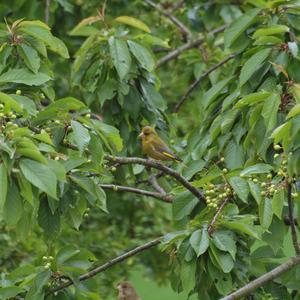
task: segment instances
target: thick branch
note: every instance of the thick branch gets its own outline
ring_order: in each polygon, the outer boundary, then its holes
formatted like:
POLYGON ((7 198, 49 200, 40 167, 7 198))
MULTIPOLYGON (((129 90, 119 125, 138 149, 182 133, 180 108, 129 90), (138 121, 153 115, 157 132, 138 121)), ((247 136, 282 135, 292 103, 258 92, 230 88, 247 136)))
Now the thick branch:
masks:
POLYGON ((191 33, 189 29, 179 20, 171 13, 163 9, 160 5, 155 3, 150 0, 144 0, 144 2, 158 11, 165 16, 178 27, 181 33, 186 37, 191 37, 191 33))
POLYGON ((208 227, 208 232, 210 236, 214 231, 214 227, 216 222, 222 211, 226 205, 230 200, 230 198, 228 197, 226 198, 225 198, 221 204, 216 211, 216 212, 208 227))
MULTIPOLYGON (((194 40, 192 40, 186 43, 170 52, 166 55, 162 57, 158 60, 157 65, 158 67, 166 63, 167 62, 176 58, 183 52, 187 50, 198 46, 202 43, 203 43, 204 39, 205 38, 201 37, 194 40)), ((207 34, 216 34, 221 32, 225 30, 227 26, 228 25, 224 25, 211 31, 207 34)))
POLYGON ((174 109, 174 112, 178 112, 180 108, 186 100, 188 97, 201 81, 203 79, 209 75, 212 72, 220 67, 226 63, 230 60, 237 56, 240 53, 235 53, 231 54, 221 61, 215 65, 213 66, 203 73, 192 83, 186 92, 179 100, 174 109))
POLYGON ((168 195, 165 193, 157 192, 153 192, 145 190, 135 188, 126 186, 123 186, 111 184, 98 184, 104 189, 108 189, 116 191, 121 191, 134 193, 143 195, 153 197, 157 199, 161 200, 165 202, 171 203, 173 199, 173 196, 169 195, 168 195))
MULTIPOLYGON (((114 258, 102 265, 93 269, 90 271, 82 275, 78 278, 79 281, 83 281, 89 279, 102 272, 110 268, 116 264, 121 262, 132 256, 151 248, 159 244, 161 237, 156 239, 135 248, 119 256, 114 258)), ((48 295, 66 288, 72 285, 73 285, 73 281, 70 280, 49 291, 48 295)))
POLYGON ((272 280, 278 277, 300 263, 300 256, 295 256, 297 257, 293 257, 285 263, 282 264, 277 267, 269 272, 252 281, 243 287, 239 289, 231 294, 224 297, 220 300, 230 300, 239 299, 248 295, 255 290, 260 287, 261 287, 272 280))
POLYGON ((289 221, 291 228, 291 232, 293 244, 295 251, 297 255, 300 255, 300 249, 297 238, 297 235, 295 223, 293 215, 293 211, 292 194, 292 185, 293 184, 289 183, 287 185, 287 189, 288 207, 289 217, 289 221))
POLYGON ((166 194, 165 190, 160 186, 155 175, 156 174, 152 174, 151 176, 150 174, 149 181, 149 182, 156 191, 162 194, 166 194))
POLYGON ((110 161, 115 162, 122 164, 138 164, 146 166, 157 169, 173 177, 174 178, 193 194, 201 201, 204 203, 206 203, 204 195, 195 187, 182 176, 178 173, 172 169, 162 164, 157 161, 149 159, 144 159, 136 157, 115 157, 110 155, 106 155, 105 158, 106 159, 110 161))

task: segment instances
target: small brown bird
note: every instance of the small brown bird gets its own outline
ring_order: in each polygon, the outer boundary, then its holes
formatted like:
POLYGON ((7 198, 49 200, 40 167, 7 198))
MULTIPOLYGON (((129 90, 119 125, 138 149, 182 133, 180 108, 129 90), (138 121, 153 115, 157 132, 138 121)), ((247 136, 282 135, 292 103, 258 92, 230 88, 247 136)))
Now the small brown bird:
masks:
POLYGON ((127 281, 123 281, 118 284, 117 287, 119 291, 118 298, 118 300, 141 300, 141 299, 137 294, 136 290, 135 289, 131 283, 127 281))
POLYGON ((182 162, 182 160, 172 151, 169 148, 162 140, 158 135, 155 130, 155 129, 149 126, 147 126, 142 129, 142 131, 139 136, 142 140, 142 144, 143 152, 149 156, 151 158, 164 161, 171 160, 178 162, 182 162))

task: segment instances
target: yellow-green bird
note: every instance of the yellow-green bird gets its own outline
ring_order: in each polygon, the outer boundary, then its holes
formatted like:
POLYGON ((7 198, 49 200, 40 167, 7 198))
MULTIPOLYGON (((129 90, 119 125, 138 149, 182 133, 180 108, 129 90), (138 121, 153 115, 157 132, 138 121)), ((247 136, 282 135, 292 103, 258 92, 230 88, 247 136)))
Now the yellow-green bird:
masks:
POLYGON ((164 142, 158 135, 155 130, 155 129, 149 126, 147 126, 142 129, 142 131, 139 135, 139 136, 142 140, 142 144, 143 152, 148 156, 156 160, 160 160, 164 161, 171 160, 178 162, 182 162, 182 159, 181 159, 172 151, 169 148, 164 142))

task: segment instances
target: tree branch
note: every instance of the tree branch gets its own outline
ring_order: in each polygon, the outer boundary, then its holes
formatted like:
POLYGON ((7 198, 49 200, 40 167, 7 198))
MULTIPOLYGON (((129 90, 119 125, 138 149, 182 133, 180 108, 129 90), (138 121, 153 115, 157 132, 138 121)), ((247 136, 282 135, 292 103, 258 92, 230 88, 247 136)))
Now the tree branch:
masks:
POLYGON ((224 199, 221 204, 216 211, 216 212, 208 227, 208 234, 211 235, 214 231, 214 226, 219 216, 226 205, 230 200, 230 198, 228 197, 224 199))
POLYGON ((300 255, 300 249, 297 238, 297 235, 295 223, 293 215, 293 211, 292 194, 292 185, 289 181, 287 184, 287 189, 288 207, 289 217, 289 221, 291 228, 291 232, 293 244, 295 251, 297 255, 300 255))
POLYGON ((166 194, 165 190, 160 186, 155 175, 156 174, 152 174, 151 176, 150 174, 149 181, 149 182, 156 191, 164 195, 166 194))
MULTIPOLYGON (((166 55, 160 58, 157 63, 157 67, 158 67, 166 63, 167 62, 176 58, 183 52, 187 50, 198 46, 202 43, 203 43, 204 39, 205 38, 201 37, 190 41, 177 48, 170 52, 166 55)), ((211 34, 213 35, 219 33, 223 31, 227 28, 227 25, 224 25, 211 31, 207 34, 211 34)))
POLYGON ((243 287, 232 293, 231 294, 226 296, 219 300, 231 300, 238 299, 240 298, 248 295, 255 290, 281 275, 300 263, 300 256, 295 256, 297 257, 293 257, 285 263, 282 264, 275 268, 269 272, 252 281, 243 287))
POLYGON ((199 76, 190 86, 186 92, 179 100, 174 109, 174 112, 178 112, 181 107, 191 93, 197 86, 201 81, 203 79, 209 75, 209 74, 223 65, 241 53, 237 52, 239 53, 235 53, 231 54, 221 61, 215 65, 210 68, 199 76))
POLYGON ((166 174, 170 175, 180 183, 201 201, 206 205, 206 201, 204 195, 195 187, 182 176, 178 173, 172 169, 162 164, 157 161, 149 159, 144 159, 136 157, 116 157, 109 155, 105 155, 105 159, 110 161, 115 162, 122 164, 138 164, 146 166, 157 169, 164 172, 166 174))
POLYGON ((157 192, 153 192, 145 190, 135 188, 126 186, 123 186, 111 184, 100 184, 98 185, 104 189, 107 189, 117 191, 121 191, 134 193, 147 196, 153 197, 164 202, 172 203, 173 197, 174 196, 168 195, 165 193, 157 192))
POLYGON ((44 13, 45 23, 48 24, 49 22, 49 9, 51 1, 52 0, 45 0, 45 9, 44 13))
MULTIPOLYGON (((160 242, 161 237, 160 237, 135 248, 121 255, 114 258, 100 266, 95 268, 88 272, 82 275, 78 278, 79 281, 83 281, 89 279, 102 272, 110 268, 116 264, 121 262, 132 256, 151 248, 159 244, 160 242)), ((49 291, 46 296, 47 296, 61 290, 66 288, 74 284, 75 283, 71 280, 68 281, 49 291)))
POLYGON ((144 0, 144 2, 158 11, 166 17, 178 27, 181 33, 184 37, 190 38, 192 34, 191 33, 189 29, 179 20, 171 13, 163 9, 160 5, 155 3, 150 0, 144 0))

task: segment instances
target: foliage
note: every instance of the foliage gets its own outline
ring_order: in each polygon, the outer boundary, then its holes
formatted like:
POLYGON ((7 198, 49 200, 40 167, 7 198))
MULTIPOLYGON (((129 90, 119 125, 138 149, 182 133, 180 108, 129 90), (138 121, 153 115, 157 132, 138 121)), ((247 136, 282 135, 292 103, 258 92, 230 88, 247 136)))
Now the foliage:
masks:
MULTIPOLYGON (((45 3, 37 0, 19 1, 9 4, 1 4, 0 47, 0 232, 1 300, 17 296, 23 299, 102 299, 116 293, 113 288, 117 282, 128 277, 133 264, 143 264, 149 275, 162 285, 170 281, 173 289, 178 292, 185 291, 202 299, 219 299, 294 255, 288 211, 289 186, 291 186, 295 218, 300 223, 299 175, 300 171, 300 84, 299 61, 300 7, 298 1, 189 1, 171 12, 190 28, 192 39, 203 38, 202 42, 188 49, 166 64, 157 66, 157 59, 188 41, 180 29, 158 10, 149 7, 142 1, 110 1, 100 7, 98 1, 49 0, 49 26, 44 21, 45 3), (143 125, 155 125, 161 136, 169 141, 185 164, 171 166, 206 195, 205 205, 170 176, 157 176, 159 184, 174 200, 172 204, 159 202, 153 198, 119 191, 116 185, 149 189, 149 177, 158 174, 142 165, 115 162, 115 156, 142 156, 138 135, 143 125), (88 280, 79 282, 78 277, 89 270, 128 249, 164 234, 160 248, 152 249, 88 280), (207 70, 233 53, 232 58, 205 76, 177 113, 173 113, 173 108, 192 82, 207 70), (73 286, 55 293, 50 291, 71 278, 73 286), (205 33, 226 24, 226 29, 214 35, 205 33), (113 189, 106 190, 107 184, 114 184, 113 189)), ((255 299, 295 299, 299 294, 299 265, 255 292, 255 299)), ((164 0, 160 8, 170 11, 174 4, 164 0)))

